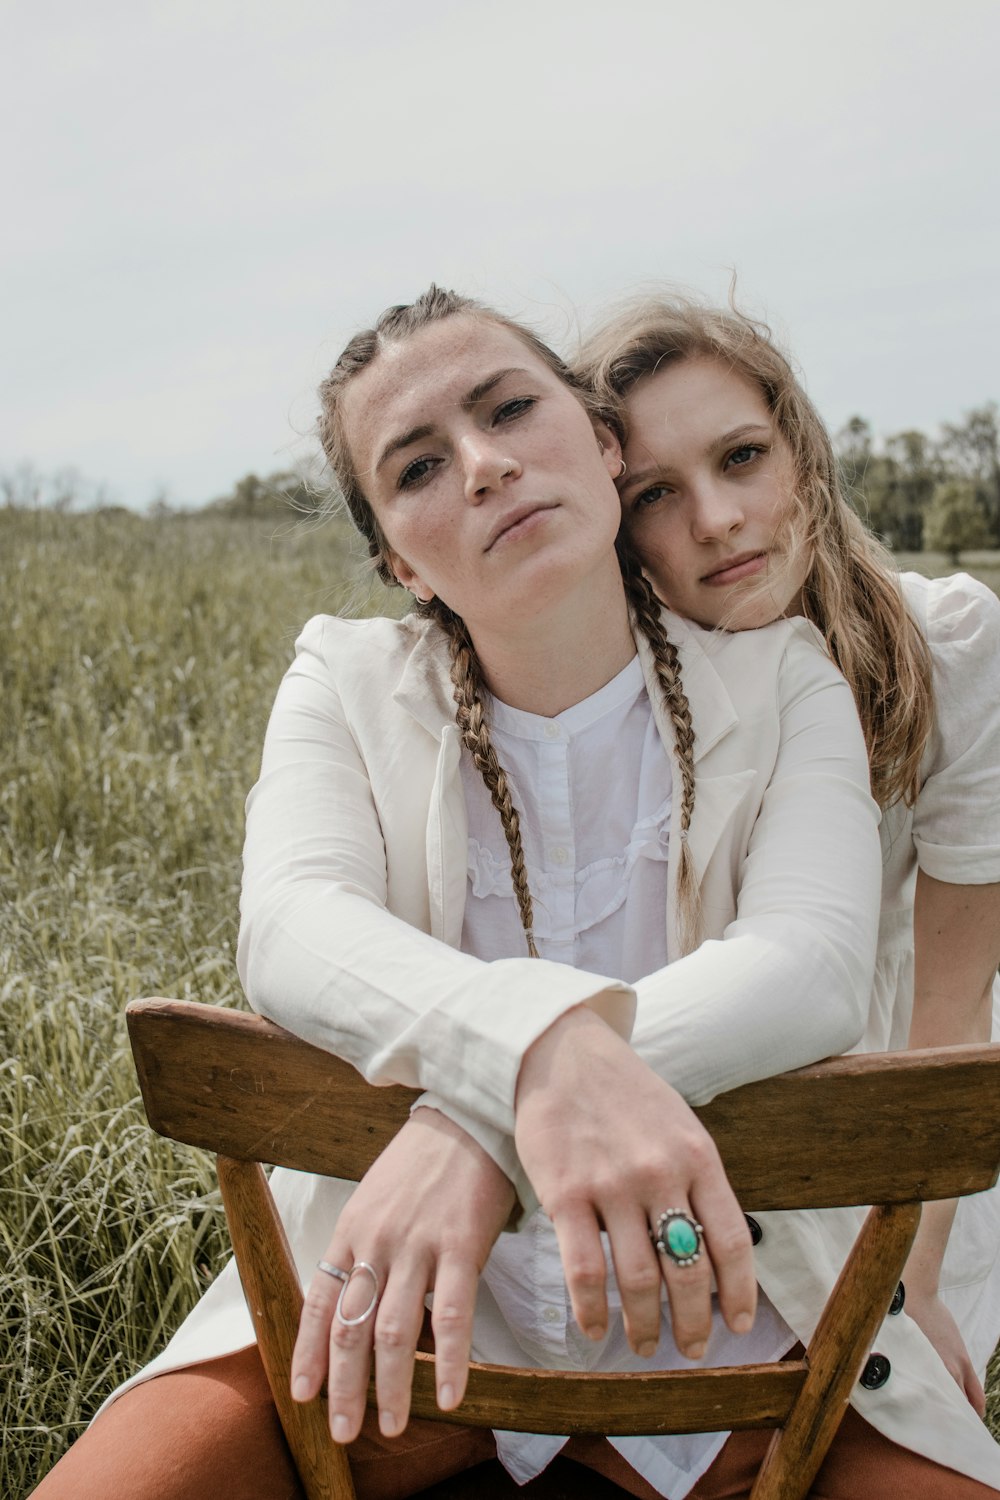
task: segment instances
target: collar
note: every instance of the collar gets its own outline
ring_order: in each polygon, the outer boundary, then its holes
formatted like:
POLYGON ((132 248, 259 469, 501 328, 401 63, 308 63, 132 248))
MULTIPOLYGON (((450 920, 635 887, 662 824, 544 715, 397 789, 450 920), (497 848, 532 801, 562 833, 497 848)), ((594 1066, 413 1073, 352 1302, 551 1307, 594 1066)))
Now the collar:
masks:
MULTIPOLYGON (((722 680, 711 661, 714 644, 725 638, 688 622, 664 607, 660 617, 668 635, 677 647, 684 689, 690 703, 695 734, 694 756, 696 763, 737 725, 738 717, 722 680)), ((432 620, 414 620, 412 627, 415 638, 392 698, 440 743, 447 727, 454 725, 455 707, 450 676, 448 643, 440 627, 432 620)), ((674 744, 673 730, 656 673, 653 655, 644 635, 633 628, 639 660, 661 738, 668 747, 674 744)))

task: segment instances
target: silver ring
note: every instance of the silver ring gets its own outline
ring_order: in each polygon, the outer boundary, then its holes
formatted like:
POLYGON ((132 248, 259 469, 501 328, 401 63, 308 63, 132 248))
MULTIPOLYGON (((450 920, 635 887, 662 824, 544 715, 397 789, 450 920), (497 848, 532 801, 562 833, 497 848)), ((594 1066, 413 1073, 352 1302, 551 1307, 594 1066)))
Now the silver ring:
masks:
POLYGON ((365 1323, 373 1314, 377 1305, 380 1293, 377 1274, 369 1263, 362 1261, 353 1264, 340 1291, 335 1311, 336 1320, 344 1327, 354 1327, 365 1323), (342 1304, 351 1281, 358 1272, 363 1272, 371 1277, 373 1288, 371 1300, 363 1312, 359 1316, 347 1318, 343 1315, 342 1304))
POLYGON ((676 1209, 667 1209, 660 1214, 655 1229, 648 1231, 657 1251, 671 1260, 680 1267, 692 1266, 700 1259, 703 1242, 703 1227, 686 1212, 676 1209))
POLYGON ((321 1259, 317 1263, 317 1268, 329 1276, 346 1284, 349 1279, 350 1273, 337 1266, 327 1261, 321 1259))

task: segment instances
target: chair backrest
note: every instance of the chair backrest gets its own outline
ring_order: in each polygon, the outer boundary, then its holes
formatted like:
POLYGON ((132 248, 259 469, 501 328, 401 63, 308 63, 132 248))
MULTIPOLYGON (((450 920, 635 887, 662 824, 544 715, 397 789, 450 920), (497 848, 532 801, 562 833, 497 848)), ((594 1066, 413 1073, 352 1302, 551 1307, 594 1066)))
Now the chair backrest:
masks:
MULTIPOLYGON (((778 1427, 753 1493, 756 1500, 804 1495, 826 1450, 894 1292, 919 1220, 919 1202, 981 1191, 994 1183, 1000 1164, 1000 1044, 837 1058, 735 1090, 696 1111, 716 1142, 735 1192, 745 1211, 874 1204, 804 1358, 766 1366, 615 1376, 473 1366, 464 1403, 450 1420, 515 1430, 546 1432, 655 1433, 778 1427)), ((259 1162, 358 1180, 407 1118, 414 1091, 370 1086, 352 1067, 254 1015, 187 1002, 153 999, 132 1003, 127 1020, 147 1116, 158 1133, 215 1152, 237 1260, 281 1419, 310 1500, 341 1500, 354 1494, 343 1453, 331 1444, 321 1403, 299 1408, 288 1399, 288 1376, 302 1293, 259 1162)), ((419 1355, 412 1411, 435 1417, 433 1357, 419 1355)))

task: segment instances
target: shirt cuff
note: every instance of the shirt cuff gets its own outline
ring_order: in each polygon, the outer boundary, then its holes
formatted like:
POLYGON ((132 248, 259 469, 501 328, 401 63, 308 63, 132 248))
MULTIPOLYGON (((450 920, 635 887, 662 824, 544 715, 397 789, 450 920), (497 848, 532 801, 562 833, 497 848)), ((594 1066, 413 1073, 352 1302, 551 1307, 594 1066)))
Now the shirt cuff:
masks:
POLYGON ((466 1132, 491 1158, 514 1186, 518 1201, 505 1230, 519 1230, 530 1215, 539 1208, 539 1201, 518 1157, 512 1137, 454 1105, 435 1092, 429 1091, 422 1094, 411 1107, 411 1111, 423 1107, 436 1109, 466 1132))

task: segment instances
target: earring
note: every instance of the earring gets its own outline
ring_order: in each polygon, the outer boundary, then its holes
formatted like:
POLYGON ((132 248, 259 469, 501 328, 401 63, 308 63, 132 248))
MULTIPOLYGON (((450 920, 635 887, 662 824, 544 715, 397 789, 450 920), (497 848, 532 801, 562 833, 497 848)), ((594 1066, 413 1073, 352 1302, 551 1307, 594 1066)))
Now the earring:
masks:
POLYGON ((620 479, 624 477, 627 471, 627 466, 624 458, 620 458, 620 465, 621 465, 617 479, 620 479))

